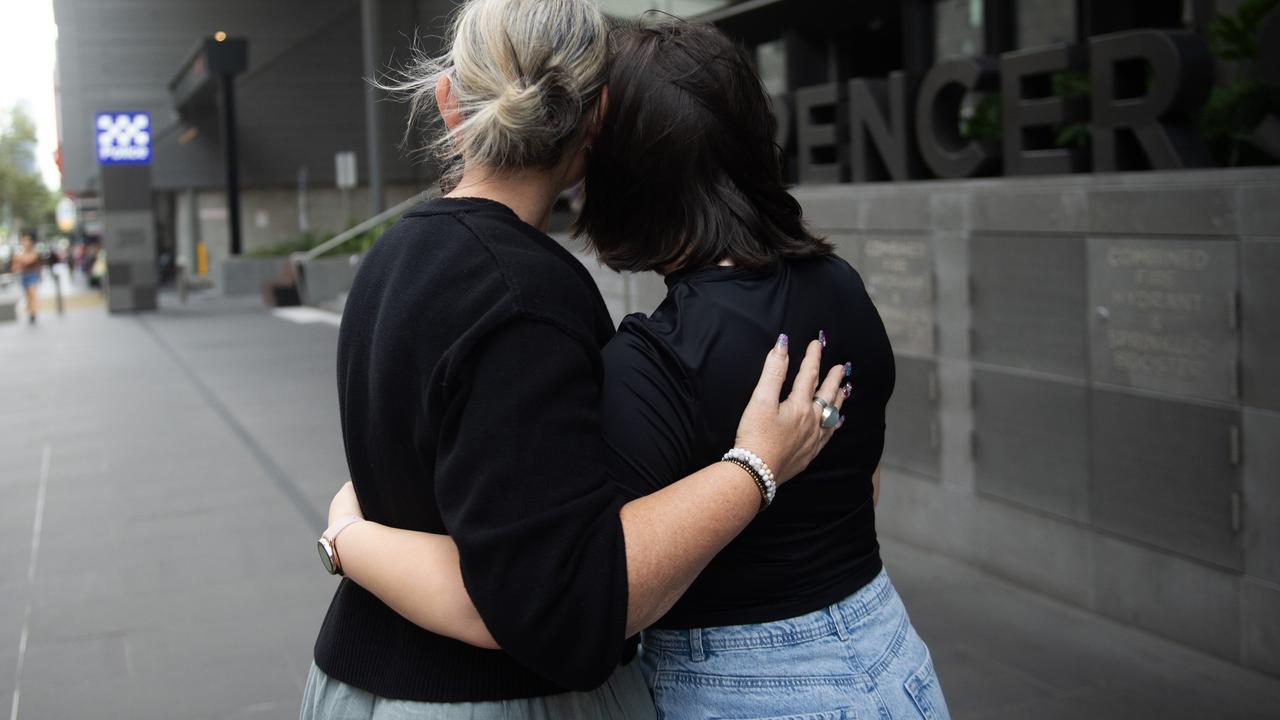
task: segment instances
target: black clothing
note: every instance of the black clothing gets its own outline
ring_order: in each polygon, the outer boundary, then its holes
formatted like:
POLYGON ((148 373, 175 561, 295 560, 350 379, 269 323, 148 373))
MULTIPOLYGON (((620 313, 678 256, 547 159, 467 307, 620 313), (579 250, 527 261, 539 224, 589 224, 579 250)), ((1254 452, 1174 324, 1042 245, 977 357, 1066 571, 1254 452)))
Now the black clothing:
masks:
POLYGON ((834 257, 784 262, 772 271, 754 272, 728 267, 709 267, 668 277, 669 294, 652 316, 629 315, 604 351, 606 378, 602 408, 605 435, 620 471, 614 474, 632 497, 643 496, 716 461, 733 445, 737 425, 760 373, 765 353, 781 331, 792 338, 789 390, 808 343, 824 329, 829 339, 823 369, 851 360, 853 395, 844 405, 845 424, 809 468, 780 489, 774 503, 716 557, 656 628, 687 628, 771 622, 805 614, 837 602, 873 580, 881 568, 874 525, 871 478, 883 450, 885 407, 895 383, 894 359, 885 328, 858 275, 844 260, 834 257))
POLYGON ((338 376, 341 418, 349 468, 365 517, 394 527, 449 534, 458 545, 465 587, 502 651, 486 651, 421 630, 354 583, 344 580, 335 594, 315 647, 315 662, 327 675, 383 697, 436 702, 503 700, 594 688, 605 680, 634 645, 624 640, 627 600, 626 560, 619 511, 622 502, 605 470, 607 452, 600 433, 601 347, 614 332, 602 299, 585 268, 564 249, 496 202, 443 198, 418 207, 385 233, 364 259, 346 305, 339 339, 338 376))

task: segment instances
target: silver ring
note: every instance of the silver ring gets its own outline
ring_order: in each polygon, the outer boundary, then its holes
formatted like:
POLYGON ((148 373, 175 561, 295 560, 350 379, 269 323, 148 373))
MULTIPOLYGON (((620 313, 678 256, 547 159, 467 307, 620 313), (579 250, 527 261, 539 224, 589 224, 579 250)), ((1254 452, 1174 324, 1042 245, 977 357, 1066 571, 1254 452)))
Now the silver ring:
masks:
POLYGON ((824 406, 821 417, 820 427, 824 429, 829 429, 833 428, 839 423, 840 417, 839 411, 834 407, 824 402, 824 406))
POLYGON ((812 401, 822 409, 825 410, 831 407, 829 403, 819 396, 815 396, 812 401))

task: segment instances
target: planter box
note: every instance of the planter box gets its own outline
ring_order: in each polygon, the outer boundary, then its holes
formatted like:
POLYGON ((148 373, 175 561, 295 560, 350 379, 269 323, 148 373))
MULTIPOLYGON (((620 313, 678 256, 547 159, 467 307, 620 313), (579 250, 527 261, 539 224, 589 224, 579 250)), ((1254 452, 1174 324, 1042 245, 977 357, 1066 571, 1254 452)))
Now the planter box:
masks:
POLYGON ((334 301, 345 295, 349 291, 359 267, 360 255, 344 255, 300 262, 298 270, 302 303, 313 306, 334 301))
POLYGON ((276 281, 281 277, 287 258, 283 257, 231 257, 223 260, 220 269, 220 288, 223 296, 260 296, 264 285, 276 281))

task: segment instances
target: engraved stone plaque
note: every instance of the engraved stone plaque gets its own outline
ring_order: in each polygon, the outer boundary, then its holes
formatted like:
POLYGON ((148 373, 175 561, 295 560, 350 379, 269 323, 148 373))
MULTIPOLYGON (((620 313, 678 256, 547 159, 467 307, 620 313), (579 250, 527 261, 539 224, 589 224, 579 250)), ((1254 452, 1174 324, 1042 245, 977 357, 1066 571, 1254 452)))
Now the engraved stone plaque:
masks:
POLYGON ((984 362, 1052 373, 1083 379, 1085 375, 1086 349, 1084 253, 1083 238, 1067 235, 1020 236, 1004 235, 976 235, 972 238, 970 263, 972 275, 972 357, 984 362))
POLYGON ((1238 260, 1236 243, 1225 241, 1183 240, 1124 240, 1091 238, 1088 245, 1091 330, 1091 377, 1097 381, 1202 398, 1229 401, 1239 397, 1239 347, 1237 321, 1238 260))
POLYGON ((1162 400, 1119 391, 1096 389, 1091 391, 1090 415, 1092 455, 1091 515, 1095 526, 1165 549, 1236 570, 1243 569, 1240 535, 1242 503, 1239 467, 1240 412, 1197 403, 1162 400))
POLYGON ((939 458, 940 432, 938 421, 938 382, 936 362, 932 360, 897 356, 896 361, 896 378, 895 389, 886 411, 886 434, 883 461, 887 464, 933 478, 940 478, 939 458))
POLYGON ((833 232, 825 234, 825 239, 834 246, 837 254, 864 275, 863 256, 863 239, 858 233, 851 231, 843 231, 841 232, 833 232))
POLYGON ((936 319, 932 247, 928 236, 906 235, 873 235, 866 238, 862 245, 862 258, 858 269, 881 316, 895 351, 916 354, 932 354, 936 346, 935 331, 936 319))
POLYGON ((1081 520, 1087 519, 1088 493, 1087 391, 1082 383, 1035 378, 988 370, 974 369, 973 379, 975 483, 980 491, 1038 509, 1081 520))

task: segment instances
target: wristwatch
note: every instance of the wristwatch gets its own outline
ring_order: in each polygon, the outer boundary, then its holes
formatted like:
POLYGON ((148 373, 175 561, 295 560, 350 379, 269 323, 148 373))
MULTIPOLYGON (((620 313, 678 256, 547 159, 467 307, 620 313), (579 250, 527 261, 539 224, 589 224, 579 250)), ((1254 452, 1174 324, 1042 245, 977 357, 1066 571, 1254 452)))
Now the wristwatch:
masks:
POLYGON ((340 519, 326 529, 317 542, 317 547, 323 567, 330 575, 342 575, 343 573, 340 560, 336 548, 336 541, 339 534, 349 526, 364 519, 356 516, 349 516, 340 519))

